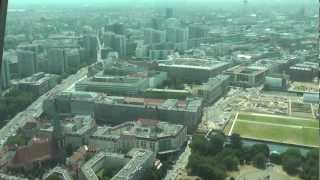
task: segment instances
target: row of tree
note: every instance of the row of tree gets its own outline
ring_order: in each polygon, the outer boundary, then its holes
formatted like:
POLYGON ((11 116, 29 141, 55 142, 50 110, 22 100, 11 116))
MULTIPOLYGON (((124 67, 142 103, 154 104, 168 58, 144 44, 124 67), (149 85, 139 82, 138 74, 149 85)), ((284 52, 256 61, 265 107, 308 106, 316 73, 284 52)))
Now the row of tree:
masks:
POLYGON ((34 98, 32 94, 33 93, 31 93, 20 91, 16 89, 13 89, 3 97, 0 98, 0 126, 1 128, 4 124, 5 126, 5 120, 11 119, 13 117, 18 113, 22 111, 33 102, 34 98))
POLYGON ((303 156, 299 150, 297 149, 291 148, 293 149, 289 149, 285 152, 279 155, 277 154, 271 154, 270 157, 270 161, 276 164, 282 165, 283 170, 289 174, 290 175, 299 175, 302 179, 307 180, 318 180, 319 176, 319 154, 317 149, 313 149, 308 152, 306 156, 303 156))
POLYGON ((317 150, 312 150, 304 157, 298 149, 289 149, 285 152, 281 154, 274 153, 270 153, 269 147, 265 144, 256 144, 252 146, 243 146, 242 144, 241 137, 237 134, 233 134, 228 141, 223 132, 219 132, 207 138, 201 135, 194 135, 191 145, 192 153, 189 159, 188 167, 191 175, 198 176, 205 180, 214 179, 216 180, 225 179, 228 171, 234 171, 238 170, 239 165, 250 164, 256 167, 256 168, 265 169, 268 161, 272 162, 272 163, 281 165, 286 172, 291 175, 300 175, 301 178, 307 180, 315 180, 319 175, 319 158, 317 150))
POLYGON ((18 134, 9 137, 6 142, 6 145, 13 145, 20 146, 27 145, 27 144, 29 140, 29 138, 28 138, 21 133, 19 131, 18 134))
MULTIPOLYGON (((189 158, 188 169, 190 170, 190 174, 201 177, 204 180, 211 180, 209 179, 221 180, 225 179, 227 175, 226 172, 231 171, 237 170, 240 162, 240 158, 238 156, 238 152, 234 149, 230 147, 225 147, 226 138, 223 133, 220 132, 208 138, 201 135, 194 135, 192 139, 191 148, 192 153, 189 158)), ((232 146, 237 146, 238 141, 234 140, 232 146)))

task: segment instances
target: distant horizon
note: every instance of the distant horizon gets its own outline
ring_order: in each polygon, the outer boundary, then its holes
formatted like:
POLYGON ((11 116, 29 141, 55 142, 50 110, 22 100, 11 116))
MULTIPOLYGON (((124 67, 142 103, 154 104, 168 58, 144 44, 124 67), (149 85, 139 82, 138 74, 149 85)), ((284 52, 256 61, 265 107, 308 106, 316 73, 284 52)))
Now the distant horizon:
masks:
MULTIPOLYGON (((38 4, 36 5, 43 4, 76 4, 76 3, 80 5, 87 4, 100 4, 121 5, 128 5, 128 3, 133 6, 135 4, 143 3, 146 4, 169 5, 177 5, 177 3, 190 3, 194 4, 195 3, 199 4, 208 3, 216 3, 223 4, 221 3, 227 4, 231 2, 233 3, 242 4, 244 3, 244 0, 89 0, 91 1, 83 0, 40 0, 42 1, 36 0, 10 0, 9 2, 9 6, 12 5, 33 5, 38 4)), ((259 4, 263 4, 267 3, 270 4, 275 3, 279 3, 283 4, 285 3, 296 4, 317 4, 317 0, 247 0, 249 5, 250 3, 259 4)))

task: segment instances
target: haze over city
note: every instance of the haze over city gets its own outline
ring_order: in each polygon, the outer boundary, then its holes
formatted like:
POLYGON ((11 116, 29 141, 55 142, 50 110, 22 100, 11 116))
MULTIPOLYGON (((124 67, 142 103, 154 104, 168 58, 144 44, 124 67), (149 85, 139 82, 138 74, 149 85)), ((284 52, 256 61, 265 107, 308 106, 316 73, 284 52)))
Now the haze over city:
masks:
POLYGON ((320 130, 319 119, 319 3, 315 0, 89 0, 9 0, 5 30, 0 82, 0 179, 11 180, 41 179, 52 180, 226 180, 319 180, 319 134, 320 130))

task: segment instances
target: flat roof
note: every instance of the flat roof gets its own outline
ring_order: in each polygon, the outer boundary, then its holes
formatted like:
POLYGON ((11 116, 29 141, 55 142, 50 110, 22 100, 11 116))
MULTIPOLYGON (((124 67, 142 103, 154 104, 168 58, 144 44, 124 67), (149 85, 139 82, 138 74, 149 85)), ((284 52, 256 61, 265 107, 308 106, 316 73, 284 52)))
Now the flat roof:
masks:
POLYGON ((142 168, 143 168, 143 164, 152 156, 153 156, 153 152, 149 150, 139 149, 134 148, 127 154, 132 156, 132 159, 115 175, 112 179, 116 180, 131 179, 129 178, 133 175, 142 168))
POLYGON ((14 83, 21 84, 26 84, 35 85, 39 85, 53 78, 57 78, 59 76, 57 75, 52 74, 48 74, 41 72, 34 74, 30 76, 17 81, 14 83))
POLYGON ((187 90, 183 90, 173 89, 164 89, 154 88, 151 88, 147 89, 147 91, 160 92, 168 92, 183 93, 191 93, 187 90))
POLYGON ((196 69, 211 70, 225 66, 229 64, 228 62, 224 62, 210 59, 205 59, 187 58, 178 58, 170 61, 166 61, 165 63, 160 63, 159 66, 166 67, 172 67, 183 68, 196 69))
POLYGON ((238 65, 238 66, 233 67, 226 70, 225 73, 241 74, 257 74, 267 71, 267 69, 265 68, 257 68, 245 66, 238 65))
POLYGON ((131 123, 135 126, 130 127, 132 128, 127 131, 122 132, 126 135, 128 135, 145 138, 159 138, 173 136, 177 135, 183 128, 186 128, 182 125, 179 125, 173 124, 166 122, 159 122, 152 124, 145 125, 141 123, 141 120, 138 120, 138 121, 131 123))
POLYGON ((68 117, 65 122, 64 120, 64 125, 69 127, 73 129, 69 132, 65 132, 69 134, 82 135, 86 133, 94 127, 94 118, 89 115, 79 115, 68 119, 68 117))
POLYGON ((85 176, 88 180, 98 180, 96 173, 92 168, 98 164, 103 167, 104 163, 98 163, 101 161, 105 161, 109 158, 111 158, 115 161, 117 160, 122 161, 124 160, 128 162, 122 167, 122 169, 111 179, 117 180, 128 179, 143 167, 143 164, 153 156, 153 152, 149 150, 143 149, 139 149, 133 148, 127 155, 107 152, 101 151, 103 152, 100 152, 94 156, 81 167, 81 170, 85 176))

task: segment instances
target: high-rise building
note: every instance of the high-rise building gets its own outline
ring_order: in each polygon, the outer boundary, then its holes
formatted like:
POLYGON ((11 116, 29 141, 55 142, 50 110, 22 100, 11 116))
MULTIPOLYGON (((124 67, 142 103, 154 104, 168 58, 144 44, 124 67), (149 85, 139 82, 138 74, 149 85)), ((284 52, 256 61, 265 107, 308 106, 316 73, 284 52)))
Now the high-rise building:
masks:
POLYGON ((112 41, 114 33, 112 32, 108 32, 110 31, 106 32, 105 32, 103 36, 104 46, 105 47, 111 47, 112 45, 112 41))
POLYGON ((114 41, 113 49, 118 52, 120 57, 125 57, 127 54, 127 50, 126 37, 123 35, 115 35, 114 38, 113 42, 114 41))
POLYGON ((37 65, 35 53, 31 51, 19 50, 17 51, 18 59, 18 72, 20 77, 26 77, 30 76, 35 73, 37 72, 37 65))
POLYGON ((151 21, 151 26, 152 28, 157 30, 161 29, 162 23, 163 23, 161 18, 152 18, 151 21))
POLYGON ((149 49, 150 49, 149 45, 139 44, 138 45, 135 52, 135 56, 138 58, 145 58, 149 56, 149 49))
POLYGON ((152 35, 152 43, 161 43, 165 42, 166 39, 166 35, 165 31, 155 30, 152 35))
POLYGON ((147 29, 145 29, 144 32, 144 43, 147 44, 152 44, 152 39, 153 29, 149 28, 147 29))
POLYGON ((135 54, 138 43, 134 41, 130 41, 126 43, 126 53, 128 57, 130 57, 135 56, 135 54))
POLYGON ((115 34, 124 35, 125 33, 125 27, 123 23, 113 23, 115 24, 110 24, 105 26, 105 31, 109 31, 115 33, 115 34))
POLYGON ((189 27, 189 35, 190 39, 197 38, 202 38, 207 37, 209 31, 209 27, 205 25, 195 24, 190 26, 189 27))
POLYGON ((176 18, 169 18, 165 20, 164 25, 166 28, 173 28, 181 26, 180 20, 176 18))
POLYGON ((40 64, 39 60, 41 57, 41 55, 39 55, 43 52, 43 48, 40 44, 42 43, 36 42, 35 43, 25 44, 20 44, 17 48, 20 50, 28 51, 32 52, 35 60, 35 73, 40 72, 39 68, 40 64))
POLYGON ((166 8, 166 18, 172 18, 174 16, 174 12, 173 8, 166 8))
POLYGON ((167 28, 166 31, 166 38, 167 42, 171 42, 175 43, 177 38, 176 28, 167 28))
POLYGON ((57 85, 57 80, 59 76, 57 75, 50 74, 46 74, 42 72, 38 72, 40 73, 33 74, 32 76, 25 78, 22 79, 18 81, 15 81, 11 84, 14 86, 18 89, 22 91, 28 92, 32 93, 34 97, 38 97, 49 91, 51 89, 57 85))
POLYGON ((186 28, 177 28, 176 33, 177 34, 176 37, 176 42, 184 42, 188 40, 189 38, 189 30, 186 28))
POLYGON ((166 31, 166 38, 168 42, 177 43, 184 42, 188 40, 188 29, 182 28, 168 28, 166 31))
POLYGON ((88 65, 89 63, 88 58, 89 60, 89 51, 88 50, 84 48, 80 48, 79 50, 80 58, 80 64, 82 65, 86 65, 84 64, 88 65))
POLYGON ((87 51, 89 59, 88 58, 88 63, 91 64, 96 62, 97 60, 97 54, 98 44, 98 40, 96 36, 94 35, 85 35, 84 37, 84 41, 83 43, 84 47, 87 51))
POLYGON ((66 64, 66 71, 71 73, 75 73, 80 67, 80 53, 78 49, 67 49, 65 50, 66 64))
POLYGON ((169 55, 173 54, 174 51, 172 50, 168 50, 162 49, 164 50, 150 50, 149 53, 150 59, 155 60, 165 60, 167 59, 169 55))
POLYGON ((52 74, 60 74, 60 75, 65 73, 66 71, 66 66, 65 51, 61 48, 50 48, 48 52, 48 56, 49 60, 48 62, 49 72, 52 74))
POLYGON ((127 44, 126 37, 123 35, 116 34, 112 32, 106 32, 104 35, 104 39, 105 47, 111 47, 114 51, 118 52, 119 56, 121 57, 125 57, 127 54, 127 44))
POLYGON ((166 41, 166 32, 164 31, 159 30, 155 30, 151 28, 148 28, 144 30, 144 43, 147 44, 162 43, 166 41))
POLYGON ((35 53, 36 55, 40 50, 40 45, 38 44, 22 44, 18 46, 18 50, 19 49, 27 51, 31 51, 35 53))
POLYGON ((103 59, 107 59, 109 53, 112 52, 112 48, 110 47, 106 47, 108 48, 102 48, 101 51, 101 58, 103 59))

